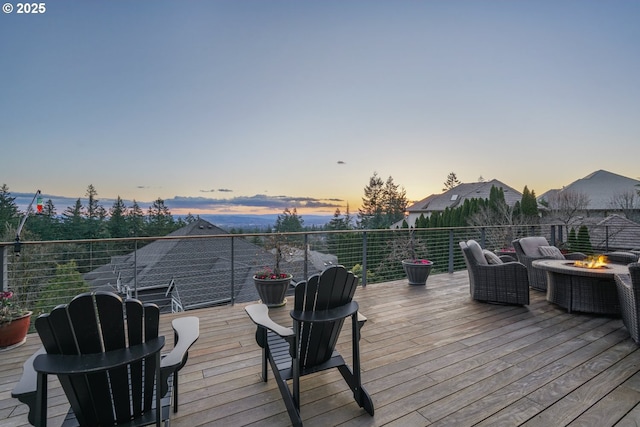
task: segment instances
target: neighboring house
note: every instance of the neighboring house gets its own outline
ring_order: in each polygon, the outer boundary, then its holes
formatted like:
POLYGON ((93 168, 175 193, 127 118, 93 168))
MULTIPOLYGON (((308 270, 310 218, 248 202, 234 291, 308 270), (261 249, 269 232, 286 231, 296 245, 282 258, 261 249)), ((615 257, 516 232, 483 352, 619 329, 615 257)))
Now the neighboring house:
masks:
POLYGON ((590 199, 586 210, 578 213, 582 218, 575 218, 580 221, 585 217, 593 217, 604 218, 613 213, 619 213, 623 210, 620 206, 619 202, 634 202, 635 206, 628 206, 631 210, 640 211, 640 197, 637 192, 640 188, 640 181, 603 170, 598 170, 560 189, 549 190, 537 198, 539 202, 547 203, 563 192, 570 192, 583 193, 590 199), (627 197, 633 197, 632 201, 627 197))
MULTIPOLYGON (((516 202, 520 202, 522 198, 522 193, 498 180, 494 180, 473 183, 461 184, 441 194, 433 194, 420 201, 413 204, 407 210, 408 214, 406 221, 410 227, 414 226, 417 219, 422 215, 428 217, 435 212, 443 212, 447 208, 454 208, 460 206, 468 199, 489 199, 490 191, 493 186, 503 189, 505 200, 509 206, 513 206, 516 202)), ((401 226, 401 222, 392 226, 394 228, 401 226)))
MULTIPOLYGON (((231 300, 232 273, 234 285, 233 293, 236 302, 245 302, 259 299, 252 278, 257 270, 265 266, 273 267, 275 255, 244 238, 232 237, 214 238, 205 237, 229 233, 204 220, 200 219, 168 235, 172 237, 201 236, 196 238, 185 239, 157 240, 127 255, 112 257, 110 263, 85 274, 84 278, 94 290, 101 289, 114 291, 124 295, 135 296, 145 302, 153 302, 159 305, 162 312, 181 311, 227 303, 231 300)), ((304 252, 294 257, 289 255, 294 251, 286 247, 280 270, 294 274, 294 281, 304 280, 304 252)), ((322 270, 324 265, 337 262, 336 257, 310 252, 307 268, 310 275, 322 270), (314 264, 311 260, 320 260, 314 264)))
POLYGON ((640 250, 640 224, 632 221, 619 215, 613 214, 603 219, 589 218, 584 220, 583 224, 589 227, 589 235, 591 244, 593 248, 601 251, 630 250, 640 250))

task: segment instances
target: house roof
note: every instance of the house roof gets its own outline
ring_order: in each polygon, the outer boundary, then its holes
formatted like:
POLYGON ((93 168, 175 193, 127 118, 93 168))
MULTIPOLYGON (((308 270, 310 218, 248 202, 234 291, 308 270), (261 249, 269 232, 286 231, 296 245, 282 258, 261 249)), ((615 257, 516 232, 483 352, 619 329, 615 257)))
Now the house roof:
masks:
MULTIPOLYGON (((138 298, 146 302, 153 302, 159 305, 164 312, 170 311, 170 299, 166 294, 169 287, 173 283, 172 293, 180 302, 185 310, 202 306, 202 304, 213 304, 227 301, 231 297, 230 290, 232 270, 234 275, 234 297, 237 302, 245 302, 259 299, 253 281, 254 272, 264 266, 274 266, 275 255, 245 238, 233 238, 233 266, 231 259, 232 237, 206 239, 206 236, 229 234, 225 231, 204 220, 200 219, 172 233, 168 236, 202 236, 204 238, 167 240, 157 240, 127 255, 112 257, 110 263, 85 274, 84 278, 93 289, 104 289, 115 290, 118 284, 138 289, 138 298)), ((281 265, 281 269, 294 275, 294 280, 304 280, 304 258, 288 259, 285 253, 281 265)), ((321 270, 312 264, 308 266, 308 275, 321 270)))
POLYGON ((583 224, 589 225, 590 237, 590 241, 594 248, 611 251, 616 250, 640 250, 640 224, 616 214, 612 214, 603 219, 601 218, 585 218, 583 224))
POLYGON ((559 192, 575 191, 588 195, 589 199, 588 210, 609 210, 615 208, 612 202, 612 197, 629 192, 636 192, 640 187, 640 181, 607 171, 603 170, 598 170, 582 178, 575 181, 561 189, 555 189, 547 191, 538 198, 540 200, 548 200, 554 195, 559 192))
POLYGON ((441 194, 433 194, 420 201, 413 204, 406 210, 410 213, 431 212, 443 211, 447 208, 453 208, 462 204, 465 200, 474 198, 479 199, 489 199, 491 187, 503 188, 506 203, 512 207, 517 201, 521 201, 522 194, 513 188, 496 179, 493 179, 489 181, 461 184, 441 194))

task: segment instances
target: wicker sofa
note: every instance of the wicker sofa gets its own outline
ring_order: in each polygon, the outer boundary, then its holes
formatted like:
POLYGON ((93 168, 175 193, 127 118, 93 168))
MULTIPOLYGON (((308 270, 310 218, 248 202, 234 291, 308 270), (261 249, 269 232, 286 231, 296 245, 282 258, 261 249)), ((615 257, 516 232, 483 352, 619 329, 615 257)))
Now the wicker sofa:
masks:
POLYGON ((640 344, 640 263, 633 263, 628 265, 629 270, 629 274, 614 275, 615 277, 623 323, 629 332, 631 337, 636 343, 640 344))
POLYGON ((529 281, 531 288, 541 291, 546 292, 547 288, 547 278, 546 271, 532 267, 532 261, 540 259, 561 259, 560 257, 570 260, 580 260, 586 258, 585 254, 577 252, 566 254, 562 254, 558 251, 558 256, 544 255, 540 252, 540 247, 551 248, 545 237, 539 236, 532 237, 526 237, 512 241, 514 249, 519 262, 525 265, 528 273, 529 281))
POLYGON ((471 297, 476 300, 487 302, 521 305, 529 305, 529 283, 526 266, 518 262, 503 262, 504 258, 500 258, 495 255, 483 250, 479 244, 473 240, 465 242, 458 242, 463 253, 469 276, 470 290, 471 297), (489 263, 487 256, 491 259, 493 263, 489 263))

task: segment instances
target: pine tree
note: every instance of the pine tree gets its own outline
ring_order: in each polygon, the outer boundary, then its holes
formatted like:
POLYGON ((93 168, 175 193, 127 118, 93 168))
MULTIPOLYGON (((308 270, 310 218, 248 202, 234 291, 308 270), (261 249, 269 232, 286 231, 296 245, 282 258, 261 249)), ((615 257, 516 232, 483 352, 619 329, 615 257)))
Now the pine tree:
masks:
POLYGON ((131 207, 127 213, 126 218, 129 232, 129 236, 134 237, 141 237, 147 235, 145 232, 145 223, 144 214, 142 210, 134 198, 131 207))
POLYGON ((85 236, 83 237, 94 239, 94 238, 105 237, 102 232, 102 228, 106 214, 105 209, 99 204, 99 200, 97 198, 97 191, 91 183, 87 188, 86 195, 89 200, 84 213, 86 219, 85 236))
POLYGON ((538 206, 534 190, 530 191, 526 185, 523 190, 520 206, 520 211, 523 216, 529 218, 538 218, 538 206))
POLYGON ((294 207, 292 211, 287 208, 283 211, 282 215, 278 215, 275 226, 275 231, 280 233, 285 232, 298 232, 303 231, 303 219, 297 215, 297 211, 294 207))
POLYGON ((19 219, 19 211, 17 206, 15 202, 15 197, 11 197, 8 186, 4 183, 0 188, 0 232, 4 232, 5 229, 10 225, 17 226, 19 219))
POLYGON ((83 206, 80 198, 78 198, 73 206, 68 207, 62 214, 63 232, 66 238, 71 239, 81 239, 85 237, 85 224, 83 216, 83 206))
POLYGON ((147 232, 152 236, 163 236, 174 230, 174 220, 169 209, 165 204, 164 200, 160 198, 157 198, 148 209, 147 218, 147 232))
POLYGON ((457 186, 461 184, 461 183, 454 172, 450 172, 445 182, 444 183, 444 187, 442 191, 445 192, 456 187, 457 186))
POLYGON ((116 200, 110 210, 110 214, 108 224, 109 233, 112 238, 121 238, 128 237, 129 232, 127 225, 126 214, 127 216, 127 208, 124 203, 120 196, 118 195, 116 200))
POLYGON ((384 184, 381 178, 374 172, 373 176, 370 178, 369 183, 364 189, 364 196, 362 199, 362 205, 359 209, 358 218, 359 218, 358 223, 361 228, 370 229, 381 228, 382 220, 384 209, 384 184))
POLYGON ((391 176, 384 183, 375 171, 364 191, 366 195, 362 198, 363 202, 358 214, 358 227, 368 229, 376 229, 389 228, 391 225, 404 219, 407 206, 406 191, 394 182, 391 176))

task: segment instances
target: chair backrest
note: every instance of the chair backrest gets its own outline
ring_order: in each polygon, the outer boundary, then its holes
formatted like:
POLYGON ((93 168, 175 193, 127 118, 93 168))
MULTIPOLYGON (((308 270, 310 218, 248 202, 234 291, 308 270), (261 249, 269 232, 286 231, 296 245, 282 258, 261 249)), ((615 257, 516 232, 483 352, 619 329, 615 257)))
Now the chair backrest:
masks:
POLYGON ((487 265, 488 263, 484 254, 481 246, 474 240, 469 240, 466 242, 458 242, 461 248, 467 264, 468 269, 471 269, 477 265, 487 265))
MULTIPOLYGON (((154 304, 144 304, 134 299, 122 300, 118 295, 108 292, 78 294, 69 304, 57 306, 50 314, 40 315, 34 325, 48 354, 79 355, 100 353, 136 345, 158 337, 159 319, 159 308, 154 304)), ((106 372, 87 375, 58 376, 76 417, 81 425, 112 425, 139 417, 152 410, 156 366, 154 357, 124 366, 119 366, 106 372)))
POLYGON ((519 239, 512 242, 517 255, 518 256, 525 255, 525 256, 538 258, 543 256, 539 251, 539 246, 550 246, 546 238, 542 236, 531 236, 519 239))
MULTIPOLYGON (((330 266, 321 273, 310 277, 307 281, 298 283, 295 289, 295 310, 309 312, 325 310, 336 308, 351 302, 355 293, 359 278, 342 266, 330 266)), ((299 358, 301 367, 316 366, 330 359, 334 350, 344 319, 328 322, 303 322, 300 329, 299 342, 300 353, 299 358)))

